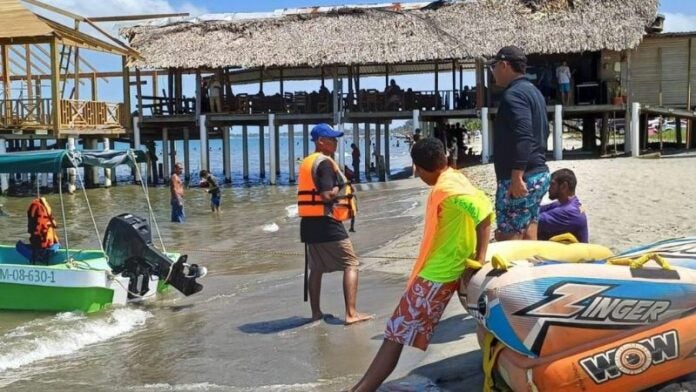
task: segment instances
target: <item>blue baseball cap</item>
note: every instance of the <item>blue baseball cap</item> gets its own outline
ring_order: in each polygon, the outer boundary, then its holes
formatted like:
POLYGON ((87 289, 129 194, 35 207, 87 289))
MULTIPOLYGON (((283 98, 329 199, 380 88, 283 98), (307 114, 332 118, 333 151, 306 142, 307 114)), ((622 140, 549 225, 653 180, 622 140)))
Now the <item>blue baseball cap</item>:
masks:
POLYGON ((335 138, 342 137, 345 133, 334 130, 329 124, 324 123, 320 123, 312 128, 311 133, 311 137, 312 141, 317 141, 319 137, 335 138))

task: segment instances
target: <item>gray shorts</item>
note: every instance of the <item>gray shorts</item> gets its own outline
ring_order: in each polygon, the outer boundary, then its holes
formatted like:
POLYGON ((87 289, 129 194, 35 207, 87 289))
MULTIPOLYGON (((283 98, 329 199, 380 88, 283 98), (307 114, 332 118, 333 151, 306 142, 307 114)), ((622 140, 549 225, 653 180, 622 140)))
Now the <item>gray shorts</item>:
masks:
POLYGON ((349 267, 359 267, 359 262, 351 243, 350 239, 343 239, 345 240, 317 243, 308 243, 307 245, 309 264, 309 268, 314 271, 325 273, 344 270, 349 267))

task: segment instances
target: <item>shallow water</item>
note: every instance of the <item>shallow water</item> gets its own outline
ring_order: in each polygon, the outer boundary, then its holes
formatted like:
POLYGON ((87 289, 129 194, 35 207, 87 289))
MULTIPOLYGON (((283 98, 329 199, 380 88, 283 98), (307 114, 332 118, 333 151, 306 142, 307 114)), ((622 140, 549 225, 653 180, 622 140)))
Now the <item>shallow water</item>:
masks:
MULTIPOLYGON (((340 274, 328 274, 323 281, 322 310, 334 315, 321 322, 308 323, 309 306, 302 302, 303 247, 299 242, 299 223, 294 206, 296 187, 225 188, 223 192, 221 218, 210 215, 208 195, 193 187, 186 191, 186 224, 169 223, 168 188, 149 188, 150 199, 166 249, 189 254, 189 261, 207 266, 211 272, 203 281, 204 291, 186 299, 175 291, 154 302, 106 311, 98 314, 11 312, 0 312, 0 388, 19 391, 46 389, 54 391, 90 390, 169 391, 227 390, 240 391, 329 391, 345 389, 360 378, 381 340, 380 332, 403 288, 403 278, 368 271, 362 274, 358 299, 361 310, 376 314, 377 320, 351 327, 343 327, 343 303, 340 274)), ((425 197, 424 187, 395 182, 387 184, 368 184, 360 194, 360 214, 353 239, 357 254, 364 254, 413 229, 418 221, 414 209, 425 197)), ((125 212, 147 216, 146 202, 138 186, 120 185, 110 189, 95 189, 86 191, 101 235, 96 235, 82 191, 63 198, 70 247, 96 248, 110 217, 125 212)), ((31 198, 0 198, 0 202, 12 217, 0 217, 0 231, 3 244, 26 238, 25 209, 31 198)), ((66 244, 61 204, 57 195, 47 195, 59 223, 61 240, 66 244)))

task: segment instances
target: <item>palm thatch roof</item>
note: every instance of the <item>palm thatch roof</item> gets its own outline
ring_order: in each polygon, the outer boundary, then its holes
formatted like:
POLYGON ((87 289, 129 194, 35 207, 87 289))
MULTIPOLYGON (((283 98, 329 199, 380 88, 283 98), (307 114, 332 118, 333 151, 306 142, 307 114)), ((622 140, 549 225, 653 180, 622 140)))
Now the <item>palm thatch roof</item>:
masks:
POLYGON ((178 22, 161 26, 147 25, 125 28, 121 32, 145 58, 133 65, 143 68, 158 68, 285 67, 364 64, 390 64, 455 59, 470 59, 494 55, 500 47, 512 44, 522 47, 529 53, 568 53, 606 49, 623 50, 637 46, 656 16, 658 0, 466 0, 462 1, 438 1, 417 6, 396 3, 374 7, 347 6, 324 9, 317 8, 279 11, 262 18, 238 14, 178 22))

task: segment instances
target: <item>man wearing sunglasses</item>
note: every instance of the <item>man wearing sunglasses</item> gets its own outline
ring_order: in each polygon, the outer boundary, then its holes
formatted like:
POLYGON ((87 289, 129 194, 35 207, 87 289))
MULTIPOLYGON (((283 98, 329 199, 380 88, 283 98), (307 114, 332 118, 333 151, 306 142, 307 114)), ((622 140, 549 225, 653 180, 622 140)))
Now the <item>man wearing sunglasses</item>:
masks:
POLYGON ((527 59, 522 49, 515 46, 508 46, 499 50, 494 59, 489 62, 489 68, 497 85, 504 88, 494 123, 494 163, 497 181, 496 204, 497 226, 495 240, 527 239, 536 240, 540 203, 544 194, 548 191, 550 179, 545 157, 549 132, 545 100, 541 93, 525 76, 527 59))

